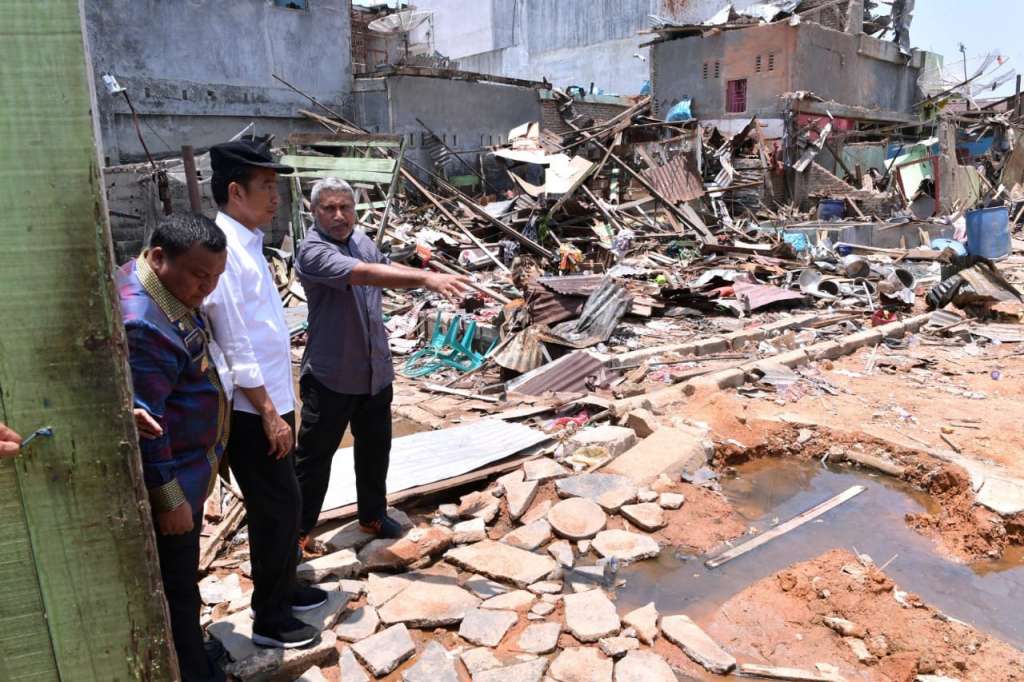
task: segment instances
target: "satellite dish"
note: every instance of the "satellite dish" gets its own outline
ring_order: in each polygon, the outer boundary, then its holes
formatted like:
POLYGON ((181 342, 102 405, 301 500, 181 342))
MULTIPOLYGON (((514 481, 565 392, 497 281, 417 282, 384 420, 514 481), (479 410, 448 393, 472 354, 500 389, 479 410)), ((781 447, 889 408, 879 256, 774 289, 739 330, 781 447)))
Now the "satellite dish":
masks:
POLYGON ((417 27, 432 16, 432 12, 423 10, 404 10, 380 18, 368 23, 367 28, 372 31, 382 33, 401 33, 408 32, 417 27))

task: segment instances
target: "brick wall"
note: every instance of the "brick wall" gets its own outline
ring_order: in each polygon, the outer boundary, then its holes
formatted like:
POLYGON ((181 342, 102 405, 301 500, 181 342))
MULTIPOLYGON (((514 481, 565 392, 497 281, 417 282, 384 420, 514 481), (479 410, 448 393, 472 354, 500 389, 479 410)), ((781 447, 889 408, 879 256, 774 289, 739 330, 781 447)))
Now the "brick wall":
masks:
MULTIPOLYGON (((806 196, 802 206, 805 210, 813 209, 820 198, 851 198, 866 216, 874 215, 887 216, 892 208, 898 205, 898 200, 889 194, 877 191, 857 189, 830 172, 815 161, 805 173, 804 184, 806 196)), ((851 216, 852 210, 847 208, 847 216, 851 216)))
MULTIPOLYGON (((619 105, 576 101, 573 106, 575 111, 580 115, 593 118, 596 124, 609 120, 625 110, 625 107, 619 105)), ((572 132, 571 128, 564 122, 559 113, 559 106, 554 100, 543 100, 541 104, 541 129, 560 135, 572 132)))
POLYGON ((814 22, 835 30, 845 31, 849 1, 833 4, 832 0, 804 0, 797 10, 802 20, 814 22))

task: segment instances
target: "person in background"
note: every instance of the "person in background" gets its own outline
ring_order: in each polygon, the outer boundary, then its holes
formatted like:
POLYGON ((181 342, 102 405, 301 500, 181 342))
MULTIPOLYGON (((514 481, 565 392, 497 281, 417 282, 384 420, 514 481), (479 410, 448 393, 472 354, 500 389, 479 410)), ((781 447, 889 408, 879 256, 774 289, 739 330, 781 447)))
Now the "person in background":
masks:
POLYGON ((213 484, 228 437, 229 398, 211 354, 210 325, 200 308, 205 297, 214 290, 227 261, 225 234, 209 219, 200 215, 176 215, 162 221, 152 234, 147 251, 119 269, 116 274, 122 317, 127 337, 135 419, 150 426, 139 430, 143 475, 153 513, 162 581, 169 609, 173 638, 183 682, 223 681, 225 675, 206 654, 199 618, 201 604, 198 584, 199 543, 204 502, 213 484))
POLYGON ((9 457, 14 457, 19 453, 22 440, 21 436, 1 422, 0 423, 0 458, 9 457))
POLYGON ((391 264, 362 231, 356 229, 353 189, 341 179, 327 178, 316 183, 310 193, 315 225, 300 246, 295 268, 309 300, 308 339, 302 362, 300 384, 302 415, 295 463, 302 492, 301 536, 305 539, 316 525, 328 486, 333 456, 348 426, 353 436, 359 525, 363 531, 380 538, 399 538, 403 529, 386 514, 386 482, 391 444, 392 360, 382 310, 382 288, 425 288, 454 300, 466 291, 469 279, 391 264))
POLYGON ((211 147, 212 193, 220 209, 215 222, 226 234, 228 255, 225 273, 206 305, 215 338, 225 354, 236 387, 227 454, 230 467, 245 499, 254 587, 252 599, 254 644, 267 647, 294 648, 309 646, 319 639, 319 630, 295 618, 293 613, 313 609, 327 602, 327 593, 317 588, 299 585, 296 580, 297 552, 301 499, 293 461, 295 402, 291 364, 290 340, 281 300, 263 253, 264 233, 259 229, 270 225, 278 206, 277 173, 293 170, 275 162, 267 147, 256 142, 241 140, 211 147))

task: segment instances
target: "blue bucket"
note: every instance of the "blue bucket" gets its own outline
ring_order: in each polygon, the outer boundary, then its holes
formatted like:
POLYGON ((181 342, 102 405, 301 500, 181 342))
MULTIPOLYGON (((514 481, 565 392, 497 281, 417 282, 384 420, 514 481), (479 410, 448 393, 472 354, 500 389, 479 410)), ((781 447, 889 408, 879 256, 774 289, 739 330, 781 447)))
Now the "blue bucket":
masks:
POLYGON ((995 260, 1006 258, 1011 253, 1011 238, 1009 228, 1009 211, 1007 207, 994 207, 985 209, 966 212, 967 243, 967 250, 969 254, 995 260))
POLYGON ((845 201, 841 199, 820 199, 818 205, 817 216, 819 220, 825 221, 840 220, 845 216, 845 201))

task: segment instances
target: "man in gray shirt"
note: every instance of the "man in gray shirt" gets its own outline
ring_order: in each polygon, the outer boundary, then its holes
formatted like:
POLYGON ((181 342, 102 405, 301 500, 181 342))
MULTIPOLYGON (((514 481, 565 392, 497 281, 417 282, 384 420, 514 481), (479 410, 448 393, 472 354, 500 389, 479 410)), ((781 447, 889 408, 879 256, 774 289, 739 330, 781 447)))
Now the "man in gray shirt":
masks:
POLYGON ((352 188, 341 179, 327 178, 316 183, 310 196, 315 225, 302 243, 297 256, 296 270, 309 302, 308 339, 302 363, 300 385, 302 408, 295 462, 303 499, 300 526, 302 546, 316 524, 327 490, 333 456, 349 424, 353 435, 359 524, 364 531, 379 537, 400 537, 402 528, 386 515, 386 480, 391 442, 392 361, 381 306, 381 288, 425 288, 455 300, 467 290, 466 277, 447 275, 392 264, 363 232, 355 229, 356 218, 352 188))

